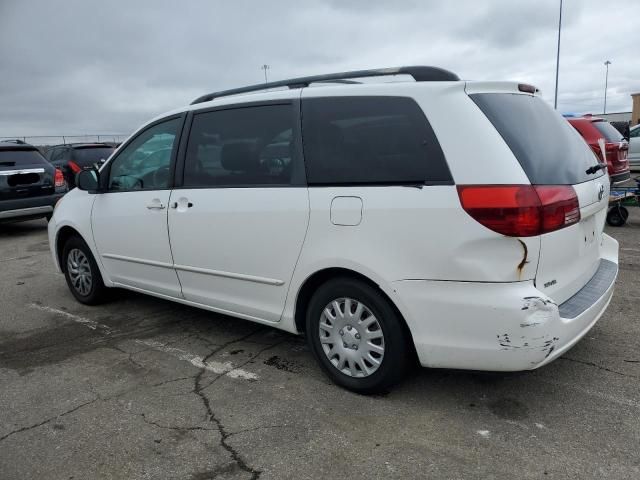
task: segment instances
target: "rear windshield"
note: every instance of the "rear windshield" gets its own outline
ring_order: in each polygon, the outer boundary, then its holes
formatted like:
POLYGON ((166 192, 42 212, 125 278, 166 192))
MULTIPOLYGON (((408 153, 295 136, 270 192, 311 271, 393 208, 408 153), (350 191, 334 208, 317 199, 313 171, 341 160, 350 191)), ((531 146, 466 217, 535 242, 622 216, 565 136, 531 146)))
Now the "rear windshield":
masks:
POLYGON ((608 122, 604 121, 596 121, 592 123, 597 130, 601 133, 606 141, 609 142, 617 143, 623 140, 623 135, 614 127, 608 122))
POLYGON ((565 119, 538 97, 528 95, 499 93, 470 94, 472 99, 483 112, 501 135, 519 162, 532 184, 541 185, 577 184, 605 175, 602 170, 590 175, 585 172, 590 167, 597 164, 598 160, 582 138, 565 119))
POLYGON ((32 165, 43 165, 47 163, 43 156, 36 150, 0 150, 0 169, 7 169, 7 167, 20 167, 32 165))
POLYGON ((73 161, 82 167, 93 165, 95 163, 99 163, 101 159, 107 160, 114 150, 112 147, 92 147, 90 148, 76 148, 73 150, 72 157, 73 161))

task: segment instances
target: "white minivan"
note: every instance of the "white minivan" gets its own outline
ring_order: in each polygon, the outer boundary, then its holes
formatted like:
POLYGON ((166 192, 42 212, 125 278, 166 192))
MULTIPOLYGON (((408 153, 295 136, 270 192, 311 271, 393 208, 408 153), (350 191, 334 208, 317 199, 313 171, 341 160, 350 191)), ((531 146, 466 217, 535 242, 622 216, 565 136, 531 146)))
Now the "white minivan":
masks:
POLYGON ((99 170, 79 173, 78 186, 59 202, 49 226, 50 245, 56 267, 64 273, 71 292, 81 303, 97 304, 111 287, 124 288, 305 335, 322 369, 338 384, 358 392, 376 392, 398 381, 412 360, 429 367, 498 371, 529 370, 545 365, 573 346, 599 319, 611 299, 618 270, 618 242, 603 233, 609 189, 607 173, 579 134, 543 100, 533 86, 508 82, 464 82, 451 72, 433 67, 403 67, 300 78, 204 95, 188 106, 161 116, 137 130, 99 170))

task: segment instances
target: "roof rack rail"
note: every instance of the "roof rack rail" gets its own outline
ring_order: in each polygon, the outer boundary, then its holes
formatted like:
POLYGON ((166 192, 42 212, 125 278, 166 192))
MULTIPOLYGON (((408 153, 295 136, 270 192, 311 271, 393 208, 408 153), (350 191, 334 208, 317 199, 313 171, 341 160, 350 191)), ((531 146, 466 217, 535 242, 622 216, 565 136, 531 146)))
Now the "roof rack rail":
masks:
POLYGON ((454 73, 438 67, 426 66, 409 66, 403 67, 362 70, 320 75, 296 78, 254 85, 216 92, 204 95, 194 100, 191 105, 210 101, 216 98, 280 87, 287 87, 291 89, 306 87, 313 83, 329 83, 333 82, 342 83, 349 83, 348 79, 406 74, 412 76, 416 82, 431 81, 457 81, 461 79, 454 73))

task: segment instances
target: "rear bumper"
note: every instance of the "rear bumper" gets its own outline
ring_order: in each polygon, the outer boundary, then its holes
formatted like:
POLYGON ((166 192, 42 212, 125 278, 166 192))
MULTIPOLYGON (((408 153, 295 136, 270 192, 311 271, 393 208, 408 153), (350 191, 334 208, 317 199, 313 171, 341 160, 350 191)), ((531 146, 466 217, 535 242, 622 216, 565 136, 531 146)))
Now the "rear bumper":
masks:
POLYGON ((29 197, 21 199, 13 199, 0 201, 0 222, 5 221, 13 221, 25 218, 34 218, 43 217, 52 213, 56 203, 66 192, 39 197, 29 197))
POLYGON ((601 266, 592 279, 573 297, 559 306, 550 298, 536 288, 533 281, 504 283, 451 282, 412 280, 394 282, 394 291, 409 326, 421 364, 428 367, 494 371, 518 371, 535 369, 552 361, 576 344, 594 325, 607 308, 613 293, 618 266, 618 243, 609 236, 603 235, 601 266))
POLYGON ((610 175, 611 184, 614 185, 622 183, 630 179, 631 178, 631 174, 629 170, 623 172, 615 174, 610 175))

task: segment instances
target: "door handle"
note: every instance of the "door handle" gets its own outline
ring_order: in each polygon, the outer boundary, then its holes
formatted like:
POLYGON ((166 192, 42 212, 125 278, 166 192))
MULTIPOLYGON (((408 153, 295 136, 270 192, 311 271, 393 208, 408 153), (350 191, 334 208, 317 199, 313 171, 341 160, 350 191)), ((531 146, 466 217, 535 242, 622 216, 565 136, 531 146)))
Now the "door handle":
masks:
POLYGON ((150 203, 152 204, 147 204, 146 208, 152 210, 160 210, 165 209, 165 206, 161 203, 150 203))

